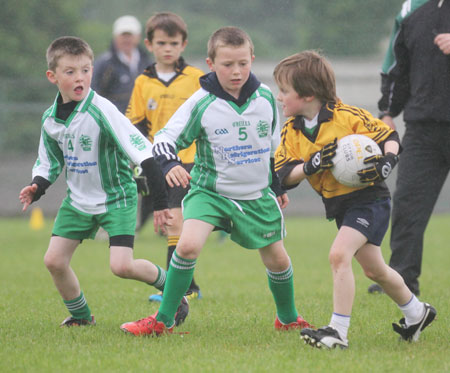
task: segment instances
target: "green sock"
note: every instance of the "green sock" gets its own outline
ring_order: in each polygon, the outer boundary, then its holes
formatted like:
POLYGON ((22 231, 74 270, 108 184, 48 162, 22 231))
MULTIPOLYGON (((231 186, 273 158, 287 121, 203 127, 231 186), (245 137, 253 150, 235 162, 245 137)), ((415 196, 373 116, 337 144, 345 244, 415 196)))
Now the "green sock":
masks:
POLYGON ((158 290, 163 291, 165 284, 166 280, 167 272, 159 266, 155 264, 155 267, 156 265, 158 271, 158 275, 156 281, 153 283, 148 283, 151 285, 158 289, 158 290))
POLYGON ((267 270, 268 279, 269 283, 269 287, 273 295, 275 301, 277 312, 278 319, 284 324, 286 324, 297 321, 298 313, 295 306, 294 297, 293 274, 292 264, 290 264, 288 268, 281 272, 272 272, 267 270))
POLYGON ((174 322, 174 317, 181 300, 188 288, 192 280, 196 263, 196 259, 190 260, 179 257, 176 252, 174 252, 168 269, 166 282, 164 288, 164 296, 157 315, 157 320, 164 322, 167 327, 171 327, 174 322))
POLYGON ((64 300, 63 299, 64 303, 71 314, 75 319, 82 319, 92 321, 91 312, 85 299, 83 292, 81 292, 80 296, 74 299, 68 301, 64 300))

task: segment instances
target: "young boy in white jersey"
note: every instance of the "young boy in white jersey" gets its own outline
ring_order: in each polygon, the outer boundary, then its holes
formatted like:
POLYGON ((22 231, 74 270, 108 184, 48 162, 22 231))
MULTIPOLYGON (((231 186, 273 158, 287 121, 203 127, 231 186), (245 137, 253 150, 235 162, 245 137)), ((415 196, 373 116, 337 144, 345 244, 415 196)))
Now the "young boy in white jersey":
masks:
MULTIPOLYGON (((152 145, 110 101, 98 95, 91 89, 93 54, 89 45, 81 39, 74 37, 62 37, 53 41, 47 50, 48 69, 46 74, 49 81, 57 86, 59 91, 53 105, 43 115, 38 157, 33 169, 32 183, 21 190, 19 197, 25 211, 32 202, 39 199, 65 168, 68 193, 59 210, 54 225, 50 242, 44 261, 61 296, 71 315, 62 322, 61 326, 75 326, 94 325, 95 321, 70 263, 73 253, 82 240, 93 237, 100 226, 109 234, 110 252, 110 266, 113 273, 120 277, 138 280, 162 289, 165 283, 166 273, 162 268, 144 259, 133 259, 133 248, 136 219, 137 193, 131 170, 128 165, 129 159, 143 168, 151 189, 156 197, 154 220, 155 231, 164 227, 170 217, 167 207, 167 197, 164 180, 159 167, 152 157, 152 145)), ((188 311, 188 303, 184 298, 177 313, 177 323, 184 321, 188 311)))
POLYGON ((374 118, 366 111, 353 106, 343 104, 336 96, 334 72, 326 59, 315 51, 305 51, 283 59, 274 69, 274 78, 280 90, 277 99, 281 102, 284 115, 289 118, 282 130, 280 145, 275 155, 276 169, 284 187, 293 188, 306 178, 325 203, 327 218, 336 220, 338 232, 330 250, 329 258, 333 275, 333 312, 329 325, 315 330, 307 328, 301 330, 301 337, 313 347, 348 348, 347 332, 349 328, 355 289, 351 258, 355 257, 368 277, 380 284, 387 294, 393 299, 405 316, 394 329, 405 340, 417 340, 422 330, 434 320, 437 311, 429 304, 420 302, 405 284, 401 276, 384 262, 380 246, 388 225, 390 213, 390 193, 384 181, 397 163, 400 146, 398 134, 382 121, 374 118), (354 133, 366 135, 378 143, 383 152, 382 156, 367 157, 364 162, 374 164, 358 172, 360 179, 368 185, 357 188, 341 185, 331 174, 332 160, 336 153, 338 139, 354 133))
MULTIPOLYGON (((187 64, 181 55, 187 45, 187 26, 181 17, 171 12, 160 12, 150 17, 146 24, 146 35, 145 44, 149 52, 153 54, 155 62, 147 68, 136 80, 127 110, 126 115, 137 128, 153 143, 155 134, 164 127, 169 119, 182 103, 200 88, 199 78, 205 74, 199 69, 187 64)), ((188 188, 177 187, 168 189, 168 206, 172 217, 170 221, 171 225, 167 227, 167 240, 168 244, 167 257, 167 269, 180 236, 183 222, 181 207, 181 201, 188 192, 188 188)), ((188 172, 192 169, 195 155, 195 144, 177 154, 188 172)), ((141 198, 141 224, 143 224, 143 215, 148 214, 153 197, 151 194, 141 198)), ((201 298, 200 288, 193 279, 186 296, 189 300, 201 298)), ((161 302, 163 293, 151 294, 148 300, 161 302)))
POLYGON ((248 249, 258 249, 267 271, 269 286, 274 298, 277 311, 274 327, 279 330, 302 328, 310 326, 297 312, 294 301, 293 272, 290 259, 283 245, 285 230, 282 210, 288 203, 287 195, 279 186, 278 180, 273 170, 273 154, 279 142, 279 124, 275 99, 268 87, 258 81, 250 69, 254 58, 252 41, 244 31, 235 27, 224 27, 213 33, 208 42, 208 57, 206 61, 212 72, 202 77, 200 81, 202 87, 181 106, 155 138, 154 153, 161 166, 170 187, 191 185, 191 190, 183 201, 183 230, 170 264, 161 306, 157 313, 142 320, 123 324, 120 329, 135 335, 159 335, 172 332, 176 307, 190 283, 196 264, 196 260, 210 233, 216 228, 230 232, 232 240, 248 249), (188 147, 194 140, 197 145, 195 165, 190 175, 182 166, 176 154, 181 149, 188 147))

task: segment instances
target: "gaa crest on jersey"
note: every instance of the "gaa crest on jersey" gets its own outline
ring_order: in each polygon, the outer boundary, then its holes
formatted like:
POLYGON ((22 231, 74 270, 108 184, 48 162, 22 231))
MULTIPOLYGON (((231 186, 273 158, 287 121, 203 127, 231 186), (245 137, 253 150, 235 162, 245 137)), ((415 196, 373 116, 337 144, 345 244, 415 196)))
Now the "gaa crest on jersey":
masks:
POLYGON ((79 143, 81 147, 84 151, 91 151, 92 144, 92 140, 90 136, 86 135, 81 135, 79 139, 79 143))
POLYGON ((147 103, 147 109, 150 110, 155 110, 157 107, 158 106, 156 101, 152 98, 150 98, 147 103))
POLYGON ((256 126, 257 132, 260 138, 269 136, 268 135, 269 130, 269 126, 268 122, 261 120, 260 120, 256 126))
POLYGON ((140 136, 136 134, 130 134, 130 143, 140 151, 144 150, 146 147, 143 137, 140 136))

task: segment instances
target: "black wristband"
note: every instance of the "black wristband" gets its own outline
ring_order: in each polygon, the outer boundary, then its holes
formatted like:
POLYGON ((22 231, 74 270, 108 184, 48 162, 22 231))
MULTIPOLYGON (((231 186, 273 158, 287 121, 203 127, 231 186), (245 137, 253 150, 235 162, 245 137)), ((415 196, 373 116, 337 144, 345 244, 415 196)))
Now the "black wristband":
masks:
POLYGON ((42 195, 44 195, 46 190, 51 184, 48 180, 40 176, 35 176, 32 181, 30 185, 36 184, 37 185, 37 189, 33 197, 32 202, 34 202, 40 199, 42 195))

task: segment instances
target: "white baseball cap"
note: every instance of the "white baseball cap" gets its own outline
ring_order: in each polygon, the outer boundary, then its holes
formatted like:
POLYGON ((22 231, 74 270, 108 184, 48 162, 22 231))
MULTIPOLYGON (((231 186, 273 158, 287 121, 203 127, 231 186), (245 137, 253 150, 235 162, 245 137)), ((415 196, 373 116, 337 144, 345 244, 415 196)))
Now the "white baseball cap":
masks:
POLYGON ((141 34, 141 30, 142 28, 141 24, 137 18, 133 16, 129 15, 124 16, 120 17, 114 22, 113 27, 113 35, 116 36, 125 33, 130 33, 136 35, 137 35, 141 34))

